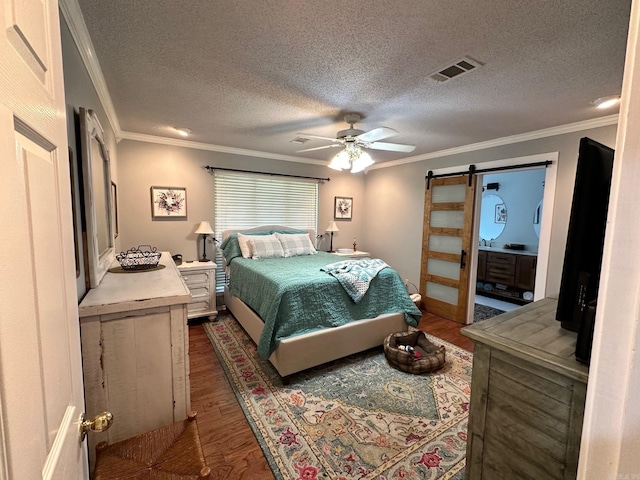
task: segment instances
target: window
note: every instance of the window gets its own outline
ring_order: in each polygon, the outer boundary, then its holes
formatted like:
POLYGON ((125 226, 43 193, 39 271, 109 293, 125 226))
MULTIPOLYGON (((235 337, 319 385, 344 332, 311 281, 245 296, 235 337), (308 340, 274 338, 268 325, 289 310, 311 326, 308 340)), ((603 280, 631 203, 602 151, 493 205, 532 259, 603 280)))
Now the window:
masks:
MULTIPOLYGON (((281 225, 299 229, 312 229, 317 232, 318 190, 318 183, 312 180, 305 180, 282 177, 271 177, 266 175, 220 171, 216 171, 214 183, 215 195, 215 238, 221 239, 223 230, 252 228, 264 225, 281 225)), ((222 289, 225 274, 222 264, 220 249, 216 253, 216 262, 221 267, 216 270, 216 284, 218 289, 222 289)))

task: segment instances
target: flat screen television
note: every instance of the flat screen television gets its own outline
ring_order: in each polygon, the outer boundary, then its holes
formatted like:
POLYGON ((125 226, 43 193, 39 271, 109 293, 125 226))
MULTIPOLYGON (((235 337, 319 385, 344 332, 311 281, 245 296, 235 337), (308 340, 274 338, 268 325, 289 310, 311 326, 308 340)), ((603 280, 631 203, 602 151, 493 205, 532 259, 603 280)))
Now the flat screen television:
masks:
MULTIPOLYGON (((556 319, 560 321, 562 328, 580 333, 581 341, 590 343, 591 339, 587 332, 580 332, 590 305, 594 307, 598 291, 613 167, 614 150, 591 139, 585 137, 580 140, 579 152, 567 240, 556 315, 556 319)), ((586 350, 580 344, 578 350, 586 350)), ((595 314, 592 307, 591 315, 595 314)))

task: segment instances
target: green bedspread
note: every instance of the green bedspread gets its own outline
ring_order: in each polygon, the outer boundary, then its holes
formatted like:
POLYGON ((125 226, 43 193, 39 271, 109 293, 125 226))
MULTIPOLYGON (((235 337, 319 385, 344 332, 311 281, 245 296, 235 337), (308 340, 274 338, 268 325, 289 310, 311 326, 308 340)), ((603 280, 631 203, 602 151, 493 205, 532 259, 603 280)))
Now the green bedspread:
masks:
POLYGON ((343 325, 353 320, 372 318, 382 314, 402 312, 410 325, 416 326, 422 314, 410 298, 400 277, 395 270, 388 268, 381 270, 372 281, 368 290, 361 300, 356 304, 334 277, 320 270, 323 266, 336 262, 337 257, 324 251, 313 255, 255 260, 238 257, 230 263, 230 292, 240 299, 260 315, 265 324, 258 346, 258 355, 267 360, 281 339, 321 329, 343 325))

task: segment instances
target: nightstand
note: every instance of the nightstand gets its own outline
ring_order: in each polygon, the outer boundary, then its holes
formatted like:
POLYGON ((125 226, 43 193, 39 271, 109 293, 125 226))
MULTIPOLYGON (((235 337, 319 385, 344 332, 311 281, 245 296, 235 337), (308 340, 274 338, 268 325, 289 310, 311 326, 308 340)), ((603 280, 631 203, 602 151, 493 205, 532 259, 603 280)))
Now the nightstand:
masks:
POLYGON ((350 251, 347 253, 333 252, 333 254, 341 257, 350 258, 366 258, 370 257, 370 253, 369 252, 361 251, 355 250, 357 251, 350 251))
POLYGON ((194 261, 192 262, 184 262, 177 267, 192 296, 191 301, 187 304, 188 319, 196 318, 206 316, 212 321, 217 315, 216 302, 215 279, 215 272, 217 265, 211 261, 205 262, 194 261))

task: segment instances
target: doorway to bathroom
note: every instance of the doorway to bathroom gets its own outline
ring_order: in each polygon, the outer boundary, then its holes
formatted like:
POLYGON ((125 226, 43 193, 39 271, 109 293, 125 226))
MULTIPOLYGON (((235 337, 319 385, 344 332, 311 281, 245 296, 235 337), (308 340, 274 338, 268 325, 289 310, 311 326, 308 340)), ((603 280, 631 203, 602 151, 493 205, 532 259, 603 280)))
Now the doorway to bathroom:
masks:
POLYGON ((475 289, 474 322, 480 321, 529 303, 534 300, 536 270, 540 236, 540 225, 542 217, 545 180, 545 166, 512 171, 489 173, 480 176, 478 184, 481 195, 478 219, 478 248, 475 289))

